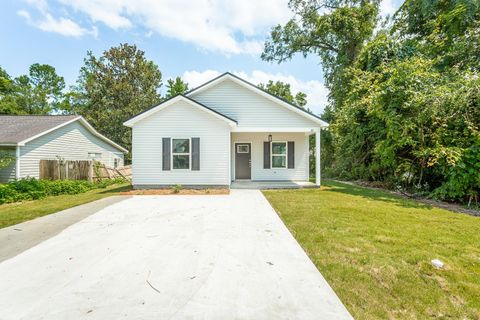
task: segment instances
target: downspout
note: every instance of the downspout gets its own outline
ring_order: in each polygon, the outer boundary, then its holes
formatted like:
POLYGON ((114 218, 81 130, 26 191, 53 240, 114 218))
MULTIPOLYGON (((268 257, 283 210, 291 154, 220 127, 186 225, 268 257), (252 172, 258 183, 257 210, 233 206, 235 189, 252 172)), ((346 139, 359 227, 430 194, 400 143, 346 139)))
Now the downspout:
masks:
POLYGON ((18 144, 16 147, 16 156, 15 173, 15 179, 18 180, 20 179, 20 147, 18 144))

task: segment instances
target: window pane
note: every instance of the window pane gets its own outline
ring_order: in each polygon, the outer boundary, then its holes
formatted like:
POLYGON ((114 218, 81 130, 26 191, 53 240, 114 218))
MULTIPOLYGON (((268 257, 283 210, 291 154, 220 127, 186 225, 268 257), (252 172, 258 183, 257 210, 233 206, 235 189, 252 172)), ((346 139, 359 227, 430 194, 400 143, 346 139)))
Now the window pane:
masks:
POLYGON ((249 145, 237 145, 237 153, 249 153, 249 145))
POLYGON ((272 154, 286 154, 286 143, 273 142, 272 145, 272 154))
POLYGON ((189 169, 189 155, 173 155, 173 169, 189 169))
POLYGON ((285 168, 286 166, 286 156, 272 156, 272 167, 275 168, 285 168))
POLYGON ((175 153, 189 153, 189 144, 190 140, 188 139, 172 139, 172 152, 175 153))

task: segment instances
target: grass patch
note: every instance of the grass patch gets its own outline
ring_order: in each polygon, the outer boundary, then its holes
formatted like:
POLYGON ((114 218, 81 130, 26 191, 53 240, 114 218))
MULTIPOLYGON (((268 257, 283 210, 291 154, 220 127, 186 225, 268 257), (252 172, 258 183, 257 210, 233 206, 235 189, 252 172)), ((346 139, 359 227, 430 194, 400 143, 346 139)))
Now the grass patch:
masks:
POLYGON ((325 180, 321 189, 277 190, 263 192, 297 240, 355 318, 360 319, 384 318, 397 319, 449 318, 462 319, 480 319, 480 218, 452 212, 427 205, 384 192, 325 180), (435 270, 429 262, 436 257, 445 263, 445 269, 435 270))
POLYGON ((51 196, 44 199, 6 204, 0 205, 0 228, 6 227, 39 217, 72 207, 93 201, 127 191, 131 189, 130 184, 122 184, 112 185, 105 188, 91 190, 84 193, 73 195, 67 195, 51 196))

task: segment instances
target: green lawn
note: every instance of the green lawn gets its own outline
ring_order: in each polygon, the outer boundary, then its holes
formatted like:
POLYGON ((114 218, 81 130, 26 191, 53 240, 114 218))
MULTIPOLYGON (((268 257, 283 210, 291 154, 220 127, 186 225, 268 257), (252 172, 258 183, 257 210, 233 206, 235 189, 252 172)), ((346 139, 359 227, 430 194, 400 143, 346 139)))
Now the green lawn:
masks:
POLYGON ((82 204, 117 194, 118 192, 130 190, 131 188, 129 184, 122 184, 120 185, 113 185, 103 189, 94 189, 82 194, 72 195, 64 195, 48 197, 44 199, 7 204, 0 205, 0 228, 2 228, 56 212, 62 210, 82 204))
POLYGON ((355 318, 360 319, 423 319, 427 318, 454 319, 480 319, 480 218, 452 212, 415 202, 383 192, 327 181, 321 189, 277 190, 263 192, 297 240, 355 318), (443 270, 435 270, 429 262, 436 257, 446 263, 443 270))

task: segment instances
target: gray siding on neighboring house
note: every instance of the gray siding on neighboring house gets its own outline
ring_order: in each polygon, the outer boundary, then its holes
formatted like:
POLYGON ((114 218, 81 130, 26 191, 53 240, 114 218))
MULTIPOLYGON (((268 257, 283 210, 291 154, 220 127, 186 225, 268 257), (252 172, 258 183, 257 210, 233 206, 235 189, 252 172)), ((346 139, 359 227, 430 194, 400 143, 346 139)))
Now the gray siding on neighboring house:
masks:
POLYGON ((113 167, 115 157, 120 158, 120 166, 123 166, 123 153, 108 143, 95 136, 78 121, 69 124, 33 140, 20 147, 20 178, 31 177, 39 178, 39 161, 42 159, 56 159, 60 157, 67 160, 89 160, 89 153, 97 153, 101 155, 97 160, 108 166, 113 167))
MULTIPOLYGON (((11 180, 15 179, 15 162, 14 162, 7 167, 3 168, 0 169, 0 183, 5 183, 11 180)), ((1 153, 5 152, 10 154, 15 157, 16 151, 15 147, 0 147, 0 153, 1 153)))

